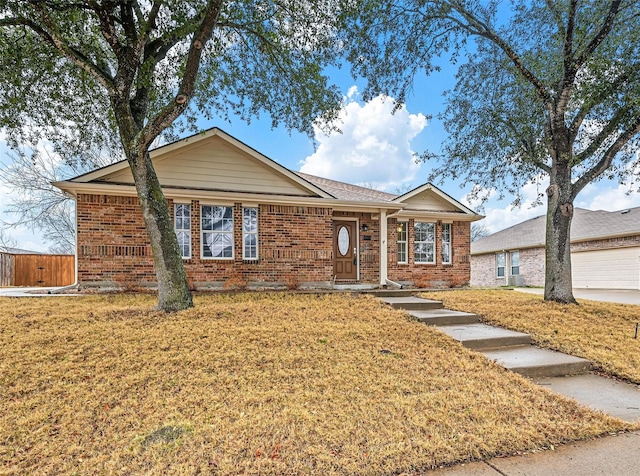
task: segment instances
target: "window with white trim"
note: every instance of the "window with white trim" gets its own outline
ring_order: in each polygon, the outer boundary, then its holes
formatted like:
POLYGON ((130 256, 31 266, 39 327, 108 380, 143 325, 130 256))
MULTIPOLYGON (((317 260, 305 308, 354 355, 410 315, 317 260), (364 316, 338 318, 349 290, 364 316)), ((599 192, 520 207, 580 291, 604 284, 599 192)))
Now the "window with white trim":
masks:
POLYGON ((243 222, 242 226, 243 238, 243 260, 258 260, 258 208, 254 207, 243 207, 243 222))
POLYGON ((188 204, 184 204, 174 203, 174 226, 180 251, 182 258, 187 259, 191 258, 191 206, 188 204))
POLYGON ((452 264, 451 245, 451 224, 446 223, 442 225, 442 264, 452 264))
POLYGON ((229 259, 233 258, 234 239, 233 236, 233 206, 214 206, 202 205, 201 210, 202 258, 229 259))
POLYGON ((511 276, 519 275, 519 251, 514 251, 510 252, 510 258, 511 276))
POLYGON ((504 277, 505 275, 505 254, 506 253, 502 252, 496 254, 496 276, 499 277, 504 277))
POLYGON ((420 263, 435 264, 435 223, 418 222, 414 222, 414 263, 420 263))
POLYGON ((398 263, 404 264, 408 263, 407 248, 408 243, 407 236, 407 229, 408 223, 405 221, 397 221, 397 245, 398 263))

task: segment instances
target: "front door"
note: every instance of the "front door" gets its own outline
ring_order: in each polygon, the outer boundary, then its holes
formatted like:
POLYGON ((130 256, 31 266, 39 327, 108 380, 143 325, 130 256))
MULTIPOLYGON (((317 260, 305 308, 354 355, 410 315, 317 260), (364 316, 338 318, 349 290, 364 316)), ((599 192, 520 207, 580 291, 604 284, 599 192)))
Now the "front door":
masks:
POLYGON ((357 279, 357 274, 358 264, 357 259, 356 222, 352 221, 334 221, 334 273, 337 280, 353 280, 357 279))

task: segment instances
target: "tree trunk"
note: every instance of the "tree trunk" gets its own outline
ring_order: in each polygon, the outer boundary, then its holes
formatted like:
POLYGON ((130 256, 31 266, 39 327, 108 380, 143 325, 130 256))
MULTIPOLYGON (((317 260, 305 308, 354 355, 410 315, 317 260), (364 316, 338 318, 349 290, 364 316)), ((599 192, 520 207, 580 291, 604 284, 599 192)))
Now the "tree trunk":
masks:
POLYGON ((573 215, 573 201, 571 197, 571 185, 569 168, 562 171, 551 174, 551 184, 547 190, 548 202, 546 226, 546 246, 545 250, 546 258, 545 281, 544 300, 551 301, 576 304, 572 290, 570 236, 570 228, 573 215))
POLYGON ((173 312, 193 307, 193 299, 187 283, 186 274, 177 239, 171 218, 168 205, 153 167, 149 153, 145 150, 128 159, 132 172, 144 220, 152 248, 158 288, 158 309, 168 312, 173 312))

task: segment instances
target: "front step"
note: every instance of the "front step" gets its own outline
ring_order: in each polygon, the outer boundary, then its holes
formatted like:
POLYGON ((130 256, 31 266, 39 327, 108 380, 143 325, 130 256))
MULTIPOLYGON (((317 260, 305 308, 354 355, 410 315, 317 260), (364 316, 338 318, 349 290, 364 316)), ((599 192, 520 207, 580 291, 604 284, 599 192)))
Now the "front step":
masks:
POLYGON ((364 294, 370 294, 380 298, 387 297, 408 297, 412 296, 417 290, 407 289, 376 289, 374 290, 369 290, 361 292, 364 294))
POLYGON ((462 343, 465 347, 476 350, 523 345, 529 345, 531 341, 530 335, 484 324, 474 323, 476 324, 439 326, 438 329, 458 341, 462 343))
POLYGON ((420 322, 430 325, 441 326, 467 324, 476 323, 480 321, 480 317, 476 314, 450 310, 444 309, 431 309, 433 310, 413 311, 409 313, 420 322))
POLYGON ((584 374, 590 370, 590 363, 588 360, 572 356, 559 352, 543 349, 529 345, 527 346, 508 347, 503 349, 494 349, 482 351, 485 356, 512 371, 528 377, 549 377, 584 374))
POLYGON ((407 297, 382 297, 381 300, 395 309, 414 310, 421 310, 442 309, 443 305, 441 301, 434 301, 411 296, 407 297))

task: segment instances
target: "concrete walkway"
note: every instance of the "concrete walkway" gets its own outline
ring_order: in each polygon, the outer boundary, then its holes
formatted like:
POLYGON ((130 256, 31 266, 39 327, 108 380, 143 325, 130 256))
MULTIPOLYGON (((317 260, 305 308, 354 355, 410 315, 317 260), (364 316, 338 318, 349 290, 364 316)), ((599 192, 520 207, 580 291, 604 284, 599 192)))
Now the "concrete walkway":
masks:
POLYGON ((63 296, 74 296, 78 294, 68 294, 64 293, 60 294, 54 292, 62 288, 58 287, 0 287, 0 297, 40 297, 63 296))
MULTIPOLYGON (((534 382, 555 392, 576 400, 585 405, 631 423, 640 423, 640 390, 639 386, 587 373, 589 362, 557 352, 554 358, 580 360, 588 364, 577 370, 563 362, 557 373, 548 355, 542 356, 545 363, 541 374, 538 370, 530 371, 539 364, 527 361, 526 355, 537 352, 552 352, 527 345, 529 335, 478 324, 477 315, 442 309, 439 303, 396 292, 380 295, 382 300, 395 308, 406 309, 419 321, 436 327, 469 348, 475 349, 514 371, 533 377, 534 382), (518 352, 519 363, 511 363, 505 353, 518 352), (523 357, 519 348, 531 347, 523 357), (560 376, 568 373, 580 373, 580 375, 560 376)), ((498 476, 525 475, 538 476, 615 475, 631 475, 640 474, 640 431, 583 442, 576 442, 558 447, 552 450, 465 464, 428 472, 436 476, 498 476)), ((607 300, 632 304, 640 304, 640 292, 601 291, 587 290, 587 293, 575 293, 578 299, 607 300)), ((524 292, 542 292, 542 290, 523 288, 524 292)))
MULTIPOLYGON (((640 290, 628 290, 606 289, 579 289, 575 288, 573 292, 575 298, 588 300, 618 303, 625 304, 640 305, 640 290)), ((542 288, 514 288, 514 291, 543 295, 544 291, 542 288)))
POLYGON ((435 476, 568 476, 623 476, 640 474, 640 432, 635 432, 582 442, 577 442, 557 447, 553 450, 517 456, 501 458, 496 458, 482 462, 471 463, 433 471, 427 474, 435 476))

